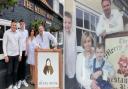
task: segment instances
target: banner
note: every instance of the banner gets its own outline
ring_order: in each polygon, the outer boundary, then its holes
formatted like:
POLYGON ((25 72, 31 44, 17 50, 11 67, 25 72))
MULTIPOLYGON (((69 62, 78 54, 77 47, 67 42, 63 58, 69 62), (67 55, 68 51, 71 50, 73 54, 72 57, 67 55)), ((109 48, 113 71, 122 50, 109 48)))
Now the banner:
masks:
POLYGON ((60 60, 61 57, 60 56, 61 50, 56 50, 58 49, 52 50, 50 49, 46 50, 42 50, 44 49, 36 51, 36 73, 35 71, 36 75, 36 89, 60 89, 60 83, 63 83, 61 82, 60 81, 61 78, 59 78, 63 76, 60 75, 60 72, 62 72, 62 70, 60 66, 61 65, 63 64, 60 62, 61 58, 60 60))
POLYGON ((116 73, 114 77, 115 78, 110 79, 110 82, 113 84, 114 88, 115 89, 128 89, 128 36, 121 36, 123 37, 118 37, 108 38, 105 40, 105 44, 106 56, 111 64, 112 64, 114 68, 116 73))

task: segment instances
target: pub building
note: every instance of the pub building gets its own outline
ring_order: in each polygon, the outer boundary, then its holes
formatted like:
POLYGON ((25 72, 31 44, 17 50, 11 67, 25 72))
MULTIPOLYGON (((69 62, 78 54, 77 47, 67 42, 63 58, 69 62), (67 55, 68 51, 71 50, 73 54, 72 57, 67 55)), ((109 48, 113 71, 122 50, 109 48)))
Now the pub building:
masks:
POLYGON ((16 5, 10 8, 6 8, 1 11, 0 16, 0 89, 4 89, 6 85, 5 84, 5 80, 6 70, 4 60, 1 59, 3 59, 2 42, 3 35, 6 30, 10 28, 10 25, 11 19, 16 19, 18 21, 23 18, 26 24, 26 29, 29 29, 31 25, 31 23, 35 20, 39 20, 46 21, 46 31, 49 31, 56 37, 59 44, 59 47, 62 47, 63 37, 63 4, 58 2, 60 1, 58 0, 16 0, 18 1, 16 5))

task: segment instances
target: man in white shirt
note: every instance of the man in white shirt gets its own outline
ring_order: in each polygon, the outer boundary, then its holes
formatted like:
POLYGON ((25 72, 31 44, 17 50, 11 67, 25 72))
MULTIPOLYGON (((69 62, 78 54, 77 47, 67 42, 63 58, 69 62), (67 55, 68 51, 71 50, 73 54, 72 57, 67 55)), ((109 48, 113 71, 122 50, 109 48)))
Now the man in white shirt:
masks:
POLYGON ((21 38, 19 33, 16 29, 16 21, 14 20, 12 20, 11 24, 11 28, 4 33, 3 40, 3 47, 4 57, 7 67, 7 78, 6 76, 7 86, 8 88, 6 89, 13 89, 11 88, 15 89, 18 89, 16 84, 17 82, 17 73, 19 61, 21 61, 22 51, 22 47, 21 38))
POLYGON ((104 38, 107 34, 109 34, 119 32, 124 30, 123 22, 122 15, 117 9, 115 9, 111 10, 111 0, 102 0, 101 4, 104 12, 100 17, 96 30, 97 36, 100 36, 104 38))
POLYGON ((57 40, 50 32, 46 32, 44 27, 45 26, 41 25, 39 27, 39 33, 36 37, 37 43, 39 44, 40 48, 49 49, 50 47, 50 39, 53 43, 53 46, 56 47, 57 47, 57 40))
POLYGON ((28 34, 28 30, 25 29, 25 23, 23 19, 22 18, 19 22, 20 26, 20 30, 19 28, 18 30, 21 36, 22 44, 22 59, 20 63, 19 62, 18 75, 18 88, 22 87, 21 86, 22 83, 25 87, 28 87, 28 83, 27 83, 25 78, 26 76, 26 68, 27 70, 26 65, 26 58, 27 60, 26 52, 27 48, 26 47, 27 43, 25 42, 27 42, 28 34))

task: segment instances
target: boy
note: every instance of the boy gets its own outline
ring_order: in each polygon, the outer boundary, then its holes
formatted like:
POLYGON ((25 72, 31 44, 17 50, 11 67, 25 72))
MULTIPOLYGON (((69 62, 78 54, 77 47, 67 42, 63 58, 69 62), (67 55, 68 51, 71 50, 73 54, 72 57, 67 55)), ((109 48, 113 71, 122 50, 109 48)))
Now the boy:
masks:
POLYGON ((91 76, 92 79, 96 80, 96 84, 101 88, 99 89, 112 89, 112 85, 108 82, 108 79, 112 77, 114 74, 114 70, 112 66, 104 56, 105 56, 105 52, 104 45, 102 44, 98 44, 96 47, 95 51, 96 53, 96 58, 94 59, 92 64, 93 64, 91 68, 93 71, 92 75, 91 76), (96 75, 96 73, 99 73, 99 75, 96 75))

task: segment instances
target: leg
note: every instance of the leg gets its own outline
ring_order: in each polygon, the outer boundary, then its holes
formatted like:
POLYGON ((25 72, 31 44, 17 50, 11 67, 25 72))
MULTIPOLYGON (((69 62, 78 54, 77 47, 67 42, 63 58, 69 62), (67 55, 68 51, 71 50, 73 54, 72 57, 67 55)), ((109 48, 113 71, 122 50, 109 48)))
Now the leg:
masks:
POLYGON ((16 85, 17 81, 18 83, 17 74, 19 62, 18 58, 20 57, 18 56, 14 56, 13 63, 13 85, 16 85))
POLYGON ((24 80, 26 75, 26 60, 25 51, 23 51, 22 54, 22 59, 20 63, 19 63, 18 76, 18 80, 24 80))
POLYGON ((7 57, 9 58, 9 62, 7 64, 6 62, 7 68, 7 74, 6 81, 7 87, 8 87, 13 84, 12 74, 13 72, 13 66, 12 57, 11 56, 7 57))
POLYGON ((35 67, 36 66, 32 65, 32 74, 33 72, 32 76, 32 80, 35 85, 35 67))

